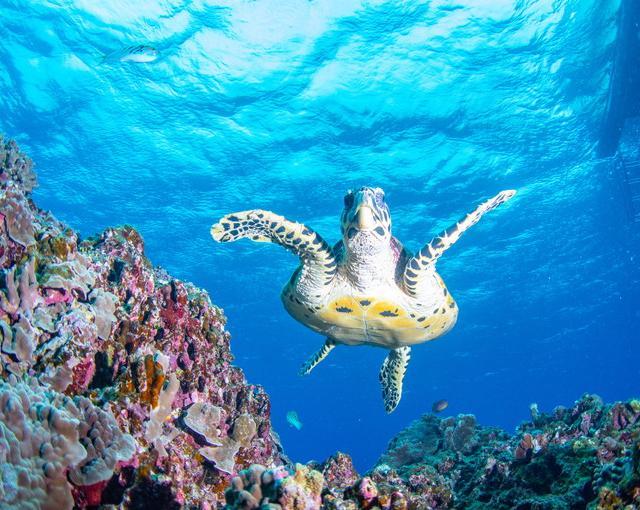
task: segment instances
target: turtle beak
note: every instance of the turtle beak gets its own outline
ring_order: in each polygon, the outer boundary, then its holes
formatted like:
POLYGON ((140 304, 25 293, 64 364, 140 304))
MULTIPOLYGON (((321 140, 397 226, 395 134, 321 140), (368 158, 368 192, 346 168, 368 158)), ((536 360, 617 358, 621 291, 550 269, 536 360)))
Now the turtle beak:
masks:
POLYGON ((364 231, 368 231, 373 229, 376 225, 374 215, 372 209, 366 204, 360 204, 356 211, 353 219, 353 223, 358 230, 364 231))

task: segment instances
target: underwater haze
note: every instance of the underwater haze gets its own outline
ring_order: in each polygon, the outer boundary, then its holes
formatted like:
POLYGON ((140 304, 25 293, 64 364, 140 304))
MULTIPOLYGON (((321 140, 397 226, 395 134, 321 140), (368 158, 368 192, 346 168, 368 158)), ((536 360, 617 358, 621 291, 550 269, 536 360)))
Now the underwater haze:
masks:
POLYGON ((443 414, 474 413, 482 424, 514 429, 536 401, 542 411, 569 404, 588 391, 609 401, 638 396, 640 226, 629 211, 629 193, 614 156, 600 157, 597 150, 607 110, 619 41, 620 0, 242 1, 0 1, 0 131, 15 139, 37 164, 40 185, 34 199, 87 238, 111 225, 132 224, 143 236, 149 258, 176 276, 206 289, 227 315, 233 353, 250 382, 263 384, 272 399, 273 422, 288 455, 297 460, 323 459, 338 450, 350 453, 360 471, 371 466, 394 434, 443 398, 450 402, 443 414), (343 192, 363 186, 384 187, 392 218, 394 235, 413 252, 484 200, 504 189, 518 189, 517 195, 467 232, 439 261, 438 270, 461 309, 456 327, 441 339, 414 347, 400 404, 392 415, 385 414, 377 374, 387 351, 368 347, 339 347, 308 377, 297 376, 298 368, 325 340, 287 315, 278 295, 299 262, 279 246, 247 241, 224 245, 213 242, 208 229, 224 214, 258 207, 309 225, 331 243, 339 240, 343 192), (157 49, 157 58, 139 62, 118 58, 119 52, 137 44, 157 49), (286 423, 290 411, 297 413, 300 427, 286 423))

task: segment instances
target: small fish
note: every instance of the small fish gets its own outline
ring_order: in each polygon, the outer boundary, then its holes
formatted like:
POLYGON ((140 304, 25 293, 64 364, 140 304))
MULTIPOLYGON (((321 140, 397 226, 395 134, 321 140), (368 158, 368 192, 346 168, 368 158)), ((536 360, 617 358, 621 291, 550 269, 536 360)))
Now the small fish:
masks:
POLYGON ((113 52, 103 57, 103 62, 123 62, 146 63, 153 62, 159 57, 159 53, 156 48, 146 45, 139 45, 135 46, 130 46, 113 52))
POLYGON ((438 413, 443 411, 447 408, 449 404, 447 400, 442 399, 437 401, 433 403, 432 408, 433 413, 438 413))
POLYGON ((286 417, 288 424, 298 430, 300 430, 301 429, 303 425, 298 416, 296 411, 288 411, 286 417))

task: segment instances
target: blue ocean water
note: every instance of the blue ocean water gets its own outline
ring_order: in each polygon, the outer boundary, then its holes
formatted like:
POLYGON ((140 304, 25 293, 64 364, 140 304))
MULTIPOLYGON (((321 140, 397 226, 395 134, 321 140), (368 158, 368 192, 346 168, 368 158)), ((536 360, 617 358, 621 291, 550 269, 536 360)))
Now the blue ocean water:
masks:
MULTIPOLYGON (((17 140, 36 162, 40 183, 34 200, 86 236, 116 224, 133 224, 144 237, 148 256, 176 276, 207 289, 228 316, 234 355, 250 381, 264 385, 272 398, 273 420, 288 454, 296 460, 323 459, 337 450, 350 452, 360 470, 370 467, 393 435, 444 397, 451 404, 444 414, 475 413, 481 423, 511 428, 528 417, 528 405, 536 401, 542 411, 569 404, 585 392, 596 392, 609 401, 637 396, 640 314, 640 224, 633 221, 633 192, 615 157, 597 155, 620 44, 619 20, 622 0, 228 1, 4 1, 0 2, 0 131, 17 140), (414 348, 400 407, 391 416, 384 413, 377 376, 386 351, 372 348, 338 348, 306 379, 296 375, 300 365, 324 340, 287 316, 278 295, 298 261, 279 247, 245 241, 227 245, 213 243, 209 226, 225 213, 259 207, 310 225, 332 243, 340 239, 339 220, 344 190, 364 185, 384 187, 391 210, 395 235, 413 251, 485 199, 503 189, 518 188, 518 196, 471 228, 437 265, 461 310, 457 326, 443 338, 414 348), (151 45, 159 51, 159 59, 146 63, 102 61, 102 57, 133 45, 151 45), (286 424, 286 413, 294 410, 304 426, 299 430, 286 424)), ((638 137, 623 142, 637 153, 638 137)))

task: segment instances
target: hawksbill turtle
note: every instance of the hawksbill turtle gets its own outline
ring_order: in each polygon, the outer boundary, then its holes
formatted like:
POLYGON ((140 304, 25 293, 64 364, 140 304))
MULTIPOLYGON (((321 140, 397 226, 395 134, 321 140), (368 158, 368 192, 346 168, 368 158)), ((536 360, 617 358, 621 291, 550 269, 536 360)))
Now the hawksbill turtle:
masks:
POLYGON ((515 194, 515 190, 505 190, 479 205, 476 209, 434 238, 414 255, 410 254, 392 234, 390 214, 382 188, 363 187, 345 194, 341 222, 342 240, 332 247, 317 233, 303 224, 290 221, 267 210, 249 210, 226 215, 210 229, 214 240, 225 243, 245 238, 255 241, 277 243, 300 257, 300 264, 280 294, 286 310, 301 323, 326 337, 325 343, 301 368, 300 375, 306 375, 338 345, 366 345, 382 347, 390 350, 379 373, 385 409, 389 414, 396 408, 401 398, 403 381, 413 345, 432 340, 446 334, 456 323, 458 312, 457 305, 434 266, 443 253, 485 214, 508 200, 515 194))

